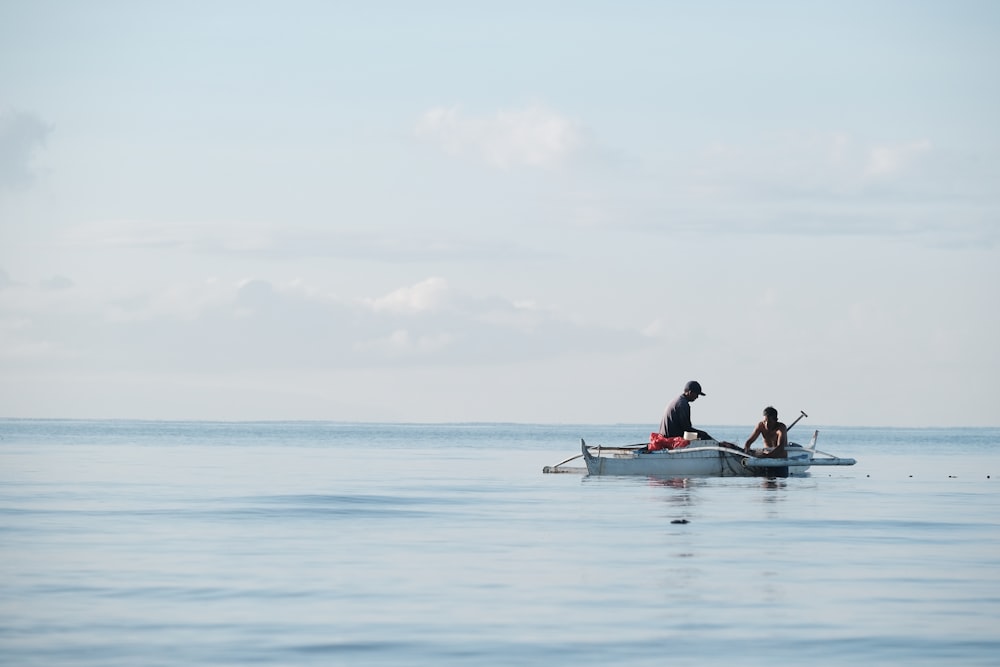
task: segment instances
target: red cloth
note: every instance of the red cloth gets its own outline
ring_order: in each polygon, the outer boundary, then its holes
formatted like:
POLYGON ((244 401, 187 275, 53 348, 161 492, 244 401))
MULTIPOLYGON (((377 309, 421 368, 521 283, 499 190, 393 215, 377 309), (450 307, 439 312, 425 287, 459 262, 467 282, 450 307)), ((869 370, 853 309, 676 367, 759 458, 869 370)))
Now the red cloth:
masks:
POLYGON ((667 437, 657 433, 651 433, 648 447, 648 451, 655 451, 663 449, 667 449, 671 450, 685 447, 690 443, 682 437, 667 437))

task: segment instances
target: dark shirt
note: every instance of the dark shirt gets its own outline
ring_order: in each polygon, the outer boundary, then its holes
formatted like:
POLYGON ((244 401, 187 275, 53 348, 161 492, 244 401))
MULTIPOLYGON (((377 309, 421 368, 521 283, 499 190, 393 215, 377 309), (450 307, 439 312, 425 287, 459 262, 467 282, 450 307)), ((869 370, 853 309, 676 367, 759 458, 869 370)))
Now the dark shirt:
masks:
POLYGON ((683 437, 686 431, 694 431, 691 422, 690 401, 682 394, 668 404, 663 415, 660 426, 659 433, 667 437, 683 437))

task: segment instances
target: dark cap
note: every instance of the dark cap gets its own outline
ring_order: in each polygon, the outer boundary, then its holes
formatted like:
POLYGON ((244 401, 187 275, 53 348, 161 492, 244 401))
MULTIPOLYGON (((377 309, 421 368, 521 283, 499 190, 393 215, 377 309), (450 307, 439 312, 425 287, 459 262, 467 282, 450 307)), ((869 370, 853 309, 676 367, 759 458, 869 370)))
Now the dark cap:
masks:
POLYGON ((684 392, 691 391, 701 396, 705 396, 706 395, 702 390, 700 383, 696 381, 690 381, 685 384, 684 392))

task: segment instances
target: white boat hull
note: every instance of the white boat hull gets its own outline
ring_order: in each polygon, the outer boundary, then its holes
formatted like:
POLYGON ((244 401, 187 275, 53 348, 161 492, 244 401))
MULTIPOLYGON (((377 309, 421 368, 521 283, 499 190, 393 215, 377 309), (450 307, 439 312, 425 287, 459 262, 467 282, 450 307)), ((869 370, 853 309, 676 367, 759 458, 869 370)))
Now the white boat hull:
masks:
POLYGON ((856 460, 830 457, 814 457, 815 450, 793 443, 787 445, 788 459, 751 457, 736 448, 721 446, 717 441, 697 441, 696 445, 680 449, 647 452, 642 449, 589 446, 581 439, 582 455, 590 475, 640 475, 677 477, 700 476, 784 476, 803 473, 814 465, 853 465, 856 460))

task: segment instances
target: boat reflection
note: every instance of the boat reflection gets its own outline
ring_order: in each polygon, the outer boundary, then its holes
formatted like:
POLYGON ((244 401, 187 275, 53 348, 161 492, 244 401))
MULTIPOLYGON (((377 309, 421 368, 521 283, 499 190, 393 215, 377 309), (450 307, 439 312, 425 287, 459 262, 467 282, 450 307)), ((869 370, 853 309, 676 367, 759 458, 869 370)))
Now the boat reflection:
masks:
MULTIPOLYGON (((696 477, 665 477, 647 476, 646 483, 649 487, 670 489, 675 492, 662 494, 659 500, 674 506, 693 507, 698 504, 698 491, 710 486, 719 487, 718 481, 714 478, 696 477)), ((783 502, 787 497, 788 479, 784 477, 768 477, 764 478, 745 478, 732 486, 745 490, 755 488, 762 489, 761 493, 755 494, 754 501, 768 504, 783 502)), ((734 495, 739 495, 739 491, 734 487, 734 495)))

